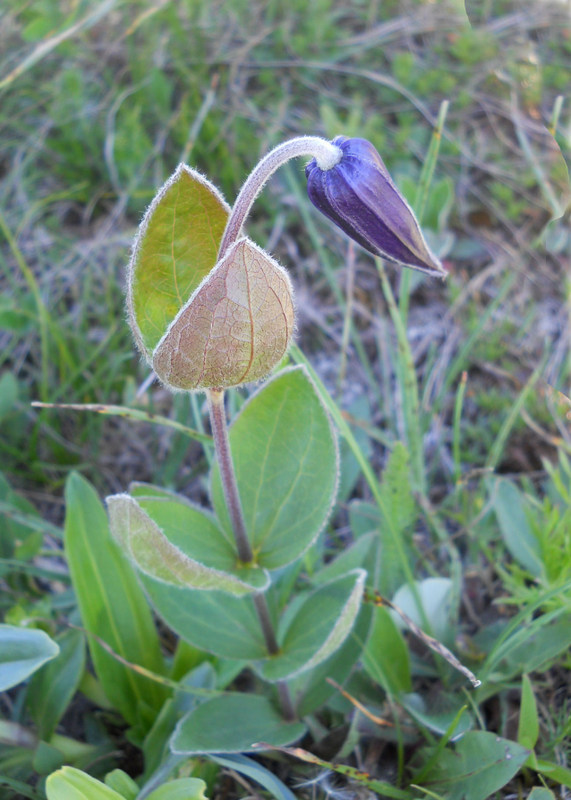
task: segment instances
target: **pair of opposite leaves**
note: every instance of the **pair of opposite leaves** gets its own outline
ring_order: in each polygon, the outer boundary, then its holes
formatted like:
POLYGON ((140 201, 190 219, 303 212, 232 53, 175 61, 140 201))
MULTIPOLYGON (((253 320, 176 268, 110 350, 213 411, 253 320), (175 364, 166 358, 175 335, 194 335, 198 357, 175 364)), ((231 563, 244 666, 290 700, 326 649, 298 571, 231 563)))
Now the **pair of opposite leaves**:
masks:
POLYGON ((180 166, 155 197, 144 218, 135 241, 128 274, 128 307, 131 326, 139 347, 162 382, 173 390, 192 390, 229 387, 257 380, 267 375, 286 353, 294 326, 294 312, 291 283, 285 270, 263 250, 245 237, 234 243, 218 261, 218 248, 231 210, 216 188, 200 174, 185 165, 180 166))

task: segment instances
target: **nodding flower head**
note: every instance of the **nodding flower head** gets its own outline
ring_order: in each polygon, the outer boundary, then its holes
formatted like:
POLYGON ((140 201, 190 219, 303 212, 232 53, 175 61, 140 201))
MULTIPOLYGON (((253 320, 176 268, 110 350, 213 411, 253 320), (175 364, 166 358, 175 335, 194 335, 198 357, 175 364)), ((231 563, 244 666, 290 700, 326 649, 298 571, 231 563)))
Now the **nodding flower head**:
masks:
POLYGON ((379 154, 372 144, 364 139, 338 136, 331 143, 340 148, 342 155, 339 161, 329 169, 321 169, 314 158, 305 169, 308 182, 308 194, 313 205, 367 251, 390 261, 425 272, 430 275, 444 277, 446 270, 428 247, 412 210, 393 182, 379 154))

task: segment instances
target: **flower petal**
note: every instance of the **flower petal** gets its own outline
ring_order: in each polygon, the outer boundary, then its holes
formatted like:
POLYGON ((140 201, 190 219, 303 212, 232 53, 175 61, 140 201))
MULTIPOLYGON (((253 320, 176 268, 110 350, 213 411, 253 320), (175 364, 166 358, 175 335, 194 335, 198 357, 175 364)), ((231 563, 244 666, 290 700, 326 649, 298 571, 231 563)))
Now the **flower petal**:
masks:
POLYGON ((432 254, 425 241, 414 213, 392 180, 380 156, 372 144, 365 139, 337 137, 332 142, 344 152, 341 160, 329 170, 322 170, 314 159, 306 168, 309 198, 314 205, 349 236, 369 252, 399 264, 417 269, 431 275, 445 276, 446 272, 439 260, 432 254))

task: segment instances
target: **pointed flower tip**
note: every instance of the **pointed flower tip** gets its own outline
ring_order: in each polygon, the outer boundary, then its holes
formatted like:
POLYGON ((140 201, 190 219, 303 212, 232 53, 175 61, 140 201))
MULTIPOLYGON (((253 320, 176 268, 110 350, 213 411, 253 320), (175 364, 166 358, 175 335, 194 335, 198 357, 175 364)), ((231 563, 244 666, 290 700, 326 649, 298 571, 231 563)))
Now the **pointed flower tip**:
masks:
POLYGON ((368 252, 398 264, 416 269, 432 276, 446 277, 447 273, 440 261, 430 250, 424 239, 418 222, 412 210, 393 182, 379 154, 372 144, 364 139, 339 136, 331 142, 342 150, 342 158, 327 171, 319 167, 315 159, 306 166, 308 195, 314 206, 368 252))

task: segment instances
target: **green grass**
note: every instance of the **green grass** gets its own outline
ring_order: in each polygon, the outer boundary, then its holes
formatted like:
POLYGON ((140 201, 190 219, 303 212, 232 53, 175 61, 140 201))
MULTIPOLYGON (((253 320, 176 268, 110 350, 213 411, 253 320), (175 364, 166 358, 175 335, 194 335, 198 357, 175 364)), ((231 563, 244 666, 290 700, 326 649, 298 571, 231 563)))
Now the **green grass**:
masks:
MULTIPOLYGON (((410 647, 413 687, 427 714, 358 670, 347 685, 352 696, 397 728, 352 724, 343 745, 326 753, 328 764, 340 755, 354 766, 372 740, 382 745, 387 775, 429 779, 441 794, 434 770, 445 742, 433 726, 440 711, 451 722, 464 702, 478 727, 515 742, 522 674, 529 673, 538 708, 537 758, 571 769, 568 721, 569 656, 555 645, 569 611, 570 547, 569 401, 571 380, 568 204, 571 108, 565 94, 571 78, 571 28, 565 4, 485 3, 469 22, 461 2, 254 2, 64 2, 7 0, 0 11, 0 401, 1 525, 5 524, 0 567, 2 620, 19 624, 30 617, 54 633, 75 617, 73 601, 52 573, 63 514, 62 489, 70 470, 78 470, 104 494, 125 489, 130 480, 153 480, 199 499, 206 495, 205 477, 211 454, 182 429, 208 430, 202 398, 171 397, 155 383, 137 395, 149 372, 136 356, 125 319, 123 283, 130 242, 147 203, 181 159, 205 172, 231 202, 257 159, 280 140, 299 134, 363 136, 373 141, 408 199, 422 215, 427 235, 450 271, 446 284, 430 284, 378 266, 312 213, 300 164, 275 176, 257 203, 249 231, 290 269, 298 295, 298 345, 335 402, 327 400, 346 442, 344 496, 326 543, 342 542, 371 516, 387 520, 393 536, 385 580, 391 586, 391 565, 416 595, 426 577, 450 578, 452 605, 445 641, 487 684, 469 696, 445 664, 410 647), (415 500, 414 521, 401 526, 387 489, 396 442, 404 442, 410 461, 408 477, 415 500), (31 402, 124 405, 169 418, 175 427, 93 413, 32 407, 31 402), (499 475, 512 489, 507 501, 525 506, 524 532, 509 529, 510 506, 502 517, 494 487, 499 475), (539 552, 536 574, 517 548, 522 536, 539 552), (529 657, 538 639, 551 658, 529 657)), ((90 705, 85 729, 74 719, 72 703, 61 732, 102 747, 105 769, 113 768, 112 750, 124 766, 133 745, 90 705)), ((26 749, 1 745, 0 775, 44 789, 26 749)), ((527 795, 532 786, 569 787, 569 775, 527 765, 502 792, 527 795)), ((351 701, 338 696, 313 723, 313 745, 353 713, 351 701)), ((23 700, 15 695, 2 708, 2 717, 28 725, 23 700)), ((317 767, 289 762, 287 776, 299 782, 315 777, 317 767)), ((302 798, 327 796, 324 782, 294 791, 302 798)), ((81 702, 102 699, 86 677, 81 702)), ((229 400, 233 413, 245 399, 243 390, 229 400)), ((235 783, 230 796, 246 793, 235 783)))

